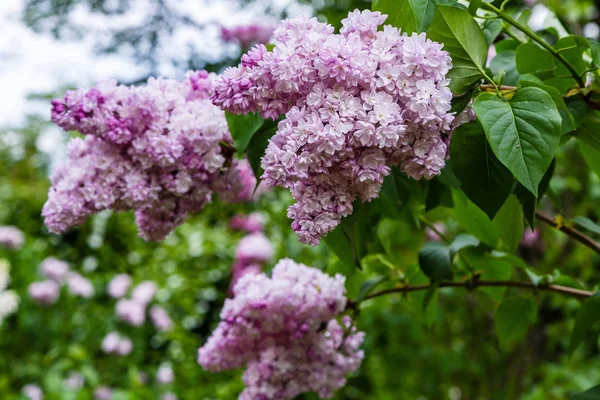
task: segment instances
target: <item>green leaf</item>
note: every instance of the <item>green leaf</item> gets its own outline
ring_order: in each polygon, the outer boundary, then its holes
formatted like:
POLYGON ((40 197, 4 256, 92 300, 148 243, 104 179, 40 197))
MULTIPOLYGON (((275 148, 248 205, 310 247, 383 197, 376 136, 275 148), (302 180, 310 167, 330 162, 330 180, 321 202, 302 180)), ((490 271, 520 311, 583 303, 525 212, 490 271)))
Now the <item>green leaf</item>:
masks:
POLYGON ((517 48, 515 56, 517 71, 521 74, 535 73, 540 70, 553 68, 553 55, 549 52, 533 42, 527 42, 522 44, 517 48))
POLYGON ((600 151, 600 132, 597 127, 600 126, 600 114, 596 111, 592 110, 587 113, 581 124, 577 130, 575 134, 576 138, 595 149, 595 150, 600 151))
POLYGON ((581 142, 580 142, 578 147, 588 167, 600 178, 600 152, 591 147, 581 142))
POLYGON ((495 19, 485 20, 482 30, 487 43, 488 47, 492 45, 501 32, 502 30, 502 20, 499 18, 495 19))
POLYGON ((427 242, 419 253, 419 265, 422 271, 429 277, 432 282, 438 282, 446 280, 452 280, 453 276, 451 266, 452 266, 450 250, 448 246, 439 242, 427 242))
POLYGON ((501 345, 506 349, 524 337, 530 327, 537 319, 537 307, 535 301, 531 298, 521 298, 513 297, 505 300, 501 303, 496 312, 495 320, 496 324, 496 331, 501 345))
POLYGON ((451 80, 450 89, 457 94, 461 94, 465 92, 475 83, 483 78, 483 68, 486 62, 488 50, 483 32, 477 23, 467 11, 456 7, 438 5, 436 12, 428 32, 428 37, 432 40, 444 44, 444 50, 450 52, 454 66, 447 76, 451 80))
MULTIPOLYGON (((583 56, 589 47, 588 41, 584 38, 580 36, 568 36, 558 40, 554 47, 559 50, 561 54, 574 68, 580 75, 587 70, 588 66, 584 60, 583 56)), ((555 77, 549 79, 545 81, 550 85, 554 86, 562 93, 566 93, 568 89, 577 85, 569 70, 556 58, 553 59, 555 68, 554 73, 555 77)))
POLYGON ((600 67, 600 43, 596 40, 589 38, 587 40, 591 49, 592 61, 594 66, 598 68, 600 67))
POLYGON ((513 39, 504 39, 495 44, 495 49, 496 47, 497 54, 508 51, 516 51, 520 44, 521 43, 513 39))
POLYGON ((538 188, 538 196, 537 198, 527 189, 519 183, 515 189, 515 193, 521 204, 523 209, 523 212, 532 229, 534 228, 535 222, 535 216, 537 205, 547 190, 555 169, 556 163, 554 159, 553 161, 542 179, 538 188))
POLYGON ((499 239, 499 233, 496 226, 483 211, 470 201, 462 191, 456 190, 452 190, 454 205, 454 212, 453 217, 461 226, 471 234, 483 242, 493 247, 496 245, 499 239))
POLYGON ((473 87, 468 90, 463 94, 453 97, 451 101, 451 107, 450 112, 454 112, 458 115, 469 105, 472 99, 474 92, 478 85, 474 85, 473 87))
POLYGON ((523 235, 524 226, 523 221, 523 215, 520 203, 515 195, 510 195, 507 200, 497 213, 493 221, 493 222, 497 227, 501 241, 500 249, 503 249, 512 252, 516 251, 523 235))
MULTIPOLYGON (((582 124, 587 115, 590 110, 590 108, 581 94, 570 96, 565 99, 565 104, 566 104, 570 114, 572 115, 574 122, 573 129, 578 129, 582 124)), ((567 133, 566 131, 562 134, 567 133)))
POLYGON ((260 130, 253 135, 246 149, 248 160, 257 179, 257 186, 264 171, 263 172, 261 165, 261 160, 265 153, 265 150, 268 144, 269 140, 277 130, 277 126, 269 126, 265 123, 260 130))
POLYGON ((597 292, 583 303, 576 317, 574 328, 571 334, 568 352, 569 356, 571 356, 585 337, 587 333, 594 324, 600 320, 600 314, 598 311, 600 308, 600 292, 597 292))
POLYGON ((600 384, 589 389, 584 392, 576 393, 569 396, 569 400, 600 400, 600 384))
POLYGON ((453 133, 450 145, 450 155, 453 162, 454 172, 461 182, 461 187, 469 199, 488 215, 491 220, 510 194, 514 180, 512 174, 495 156, 487 141, 483 128, 479 122, 473 121, 458 127, 453 133))
MULTIPOLYGON (((495 255, 482 251, 481 248, 469 247, 462 250, 460 254, 461 258, 463 258, 475 269, 476 273, 481 273, 480 279, 485 280, 507 280, 511 277, 514 267, 512 260, 502 257, 496 257, 495 255)), ((481 287, 477 290, 486 294, 496 301, 501 301, 506 290, 506 287, 481 287)))
POLYGON ((600 235, 600 225, 588 218, 584 217, 577 217, 572 219, 572 222, 583 228, 588 231, 598 235, 600 235))
POLYGON ((389 278, 386 276, 379 276, 379 277, 365 281, 362 285, 360 289, 359 295, 357 297, 355 301, 357 303, 361 301, 375 288, 380 284, 387 280, 389 278))
POLYGON ((357 259, 356 261, 351 249, 353 245, 341 226, 339 226, 325 236, 324 240, 328 248, 333 251, 336 256, 343 262, 345 266, 351 267, 360 265, 357 259))
POLYGON ((517 84, 519 78, 519 74, 516 68, 515 51, 513 50, 505 50, 507 51, 500 52, 494 57, 490 63, 490 69, 494 75, 498 75, 502 73, 505 75, 504 79, 503 84, 513 86, 517 84))
POLYGON ((231 135, 234 141, 239 156, 242 155, 248 146, 254 134, 260 129, 264 122, 264 120, 259 113, 249 113, 246 115, 240 115, 231 113, 226 110, 225 115, 231 135))
POLYGON ((450 245, 450 250, 452 258, 460 251, 468 247, 475 247, 479 246, 480 242, 477 238, 471 235, 467 234, 458 234, 454 239, 450 245))
POLYGON ((427 212, 440 206, 452 207, 453 205, 450 189, 436 178, 430 180, 428 185, 426 198, 425 205, 425 211, 427 212))
POLYGON ((550 95, 541 89, 534 87, 528 87, 518 91, 508 103, 489 93, 482 94, 475 101, 473 107, 479 120, 482 124, 490 145, 498 158, 528 190, 538 197, 538 187, 554 156, 560 141, 562 119, 550 95))
POLYGON ((400 198, 395 180, 394 174, 391 174, 384 178, 384 180, 378 201, 382 203, 382 211, 385 216, 396 219, 401 217, 401 211, 405 204, 400 198))
POLYGON ((404 32, 410 33, 413 32, 421 33, 426 31, 431 23, 435 13, 435 6, 438 4, 446 4, 451 5, 456 4, 457 0, 374 0, 372 6, 372 11, 378 11, 388 15, 387 23, 399 28, 404 32))

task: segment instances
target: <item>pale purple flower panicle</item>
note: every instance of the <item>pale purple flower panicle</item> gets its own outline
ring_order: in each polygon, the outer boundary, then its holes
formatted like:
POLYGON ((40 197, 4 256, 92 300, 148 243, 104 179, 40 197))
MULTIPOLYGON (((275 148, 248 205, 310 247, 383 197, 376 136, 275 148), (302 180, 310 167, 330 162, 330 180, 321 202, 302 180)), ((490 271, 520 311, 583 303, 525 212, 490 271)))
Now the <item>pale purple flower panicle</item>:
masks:
POLYGON ((102 349, 105 353, 110 354, 114 354, 124 356, 130 354, 133 348, 132 341, 127 337, 121 335, 117 332, 112 332, 105 336, 102 342, 102 349))
POLYGON ((117 86, 114 81, 106 81, 89 90, 68 91, 63 99, 52 101, 52 121, 66 130, 77 130, 86 137, 73 139, 68 143, 68 161, 56 169, 51 178, 52 186, 42 213, 51 232, 60 233, 84 222, 88 216, 105 209, 120 211, 135 210, 136 220, 141 236, 149 240, 161 240, 186 219, 188 214, 200 211, 210 199, 213 191, 225 190, 228 195, 234 195, 241 190, 240 175, 236 169, 237 161, 232 158, 232 141, 223 112, 211 104, 209 99, 215 75, 201 71, 187 73, 183 81, 150 78, 145 86, 135 87, 117 86))
POLYGON ((265 222, 264 218, 261 214, 257 213, 253 213, 246 215, 239 214, 234 216, 230 222, 230 226, 232 229, 244 231, 248 233, 254 233, 263 231, 265 222))
POLYGON ((43 400, 44 396, 42 391, 40 387, 34 384, 28 384, 22 387, 21 394, 30 400, 43 400))
POLYGON ((46 278, 54 281, 58 283, 61 283, 67 275, 69 271, 69 264, 64 261, 57 259, 53 257, 49 257, 44 259, 40 265, 40 270, 42 275, 46 278))
POLYGON ((94 400, 111 400, 113 394, 111 388, 106 386, 99 386, 94 392, 94 400))
POLYGON ((126 295, 132 283, 132 278, 127 274, 116 274, 113 278, 109 283, 107 289, 109 295, 114 298, 120 298, 126 295))
POLYGON ((156 374, 156 381, 160 384, 169 384, 173 382, 175 377, 174 374, 173 369, 168 365, 162 365, 158 370, 156 374))
POLYGON ((248 264, 253 263, 265 263, 271 260, 273 256, 274 250, 270 241, 263 233, 253 233, 242 238, 238 244, 236 250, 236 260, 244 262, 248 264))
POLYGON ((74 295, 86 298, 91 298, 94 294, 94 288, 92 284, 89 280, 77 273, 71 273, 67 278, 67 285, 70 293, 74 295))
POLYGON ((303 243, 315 244, 340 223, 341 218, 352 213, 352 204, 358 197, 364 202, 378 197, 383 180, 390 172, 390 166, 398 166, 413 179, 429 179, 439 174, 445 163, 448 151, 447 138, 454 116, 449 111, 452 97, 446 76, 451 67, 451 58, 441 45, 426 38, 425 33, 408 35, 389 25, 378 31, 386 17, 378 12, 354 11, 344 20, 340 34, 334 34, 334 28, 315 19, 297 18, 283 21, 274 33, 274 49, 269 53, 264 45, 258 45, 243 56, 240 66, 226 69, 216 85, 212 99, 215 104, 228 111, 236 113, 258 112, 267 118, 275 119, 285 114, 262 159, 263 179, 268 185, 288 188, 297 202, 288 209, 288 216, 293 219, 292 226, 303 243))
POLYGON ((12 226, 0 226, 0 247, 6 247, 10 249, 18 249, 22 247, 24 243, 24 236, 21 230, 16 227, 12 226))
POLYGON ((291 399, 304 392, 315 392, 325 399, 331 397, 335 391, 345 384, 345 376, 359 368, 364 353, 359 349, 365 335, 353 328, 349 317, 344 317, 342 326, 335 319, 346 307, 344 277, 339 274, 332 278, 316 269, 285 259, 276 264, 271 279, 264 274, 243 276, 235 286, 236 296, 232 299, 227 299, 221 313, 221 322, 203 347, 199 349, 198 361, 206 370, 217 371, 247 366, 243 376, 246 387, 239 399, 285 400, 291 399))
POLYGON ((28 293, 30 297, 37 303, 41 305, 50 305, 54 304, 58 300, 60 292, 60 285, 54 281, 50 280, 44 280, 46 281, 35 282, 31 283, 28 288, 28 293))
POLYGON ((254 44, 261 43, 267 43, 271 37, 275 28, 273 25, 267 24, 257 24, 243 25, 236 26, 232 28, 222 27, 221 30, 221 38, 226 42, 238 42, 244 49, 254 44))
POLYGON ((144 324, 145 320, 145 314, 146 308, 145 304, 139 302, 131 299, 126 299, 122 298, 117 301, 115 308, 115 312, 118 319, 123 322, 133 326, 140 326, 144 324))
POLYGON ((82 374, 78 372, 74 371, 69 374, 68 378, 64 381, 64 385, 70 389, 74 390, 78 390, 82 388, 85 382, 85 380, 82 374))
POLYGON ((154 326, 160 331, 168 331, 172 328, 173 324, 172 320, 164 308, 157 306, 152 306, 150 310, 150 317, 154 326))
POLYGON ((132 292, 132 299, 137 302, 144 305, 148 304, 152 300, 158 289, 157 285, 151 281, 143 281, 134 288, 132 292))

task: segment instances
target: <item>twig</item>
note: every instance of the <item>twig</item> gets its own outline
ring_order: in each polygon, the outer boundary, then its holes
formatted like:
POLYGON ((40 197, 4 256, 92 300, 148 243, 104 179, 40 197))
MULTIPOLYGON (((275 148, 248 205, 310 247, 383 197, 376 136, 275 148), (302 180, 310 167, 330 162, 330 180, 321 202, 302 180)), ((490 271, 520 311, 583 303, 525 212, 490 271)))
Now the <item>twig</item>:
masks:
POLYGON ((560 217, 556 218, 553 218, 549 215, 543 212, 538 210, 536 213, 536 217, 542 221, 565 233, 566 234, 576 240, 595 251, 595 252, 600 253, 600 244, 595 241, 587 235, 572 227, 567 226, 562 223, 562 219, 560 217))

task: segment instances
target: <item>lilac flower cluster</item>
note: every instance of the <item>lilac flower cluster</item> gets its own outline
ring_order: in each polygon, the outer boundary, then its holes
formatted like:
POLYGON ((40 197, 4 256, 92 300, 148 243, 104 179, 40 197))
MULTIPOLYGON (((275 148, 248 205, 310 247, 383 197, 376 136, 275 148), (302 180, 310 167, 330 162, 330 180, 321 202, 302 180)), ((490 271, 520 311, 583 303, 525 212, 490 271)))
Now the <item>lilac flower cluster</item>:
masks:
POLYGON ((89 280, 78 273, 70 270, 67 262, 52 257, 48 257, 42 261, 39 268, 41 273, 46 279, 42 281, 34 282, 29 285, 28 290, 29 296, 37 303, 41 305, 51 305, 57 302, 60 295, 60 289, 63 284, 67 286, 69 293, 75 296, 86 298, 91 298, 95 292, 93 285, 89 280))
POLYGON ((19 306, 20 298, 14 290, 6 290, 10 281, 10 264, 6 261, 0 259, 0 325, 8 315, 15 313, 19 306))
POLYGON ((123 336, 117 332, 111 332, 107 335, 106 335, 102 342, 102 350, 107 354, 114 354, 124 356, 130 354, 133 348, 133 344, 131 340, 127 337, 123 336))
POLYGON ((265 222, 264 217, 260 214, 255 212, 247 215, 238 214, 233 217, 230 222, 230 227, 235 230, 244 231, 248 233, 255 233, 263 231, 265 222))
POLYGON ((44 398, 43 392, 39 386, 34 384, 25 384, 27 385, 23 386, 21 392, 24 397, 30 400, 43 400, 44 398))
POLYGON ((451 58, 441 45, 426 38, 424 34, 410 36, 389 25, 377 31, 387 17, 378 12, 354 11, 344 20, 340 34, 334 34, 334 28, 315 19, 300 18, 283 21, 274 33, 274 49, 269 53, 264 45, 258 45, 244 55, 240 67, 228 68, 217 82, 212 99, 214 104, 234 113, 258 112, 265 117, 274 119, 285 114, 269 144, 262 162, 264 173, 262 179, 270 185, 289 188, 297 203, 289 208, 288 216, 294 220, 292 226, 302 242, 313 244, 339 224, 342 217, 352 213, 352 203, 357 197, 367 202, 378 196, 384 177, 390 173, 390 166, 398 166, 413 179, 432 178, 445 166, 448 147, 444 140, 454 116, 449 112, 452 96, 446 76, 451 67, 451 58))
POLYGON ((273 34, 274 26, 266 24, 257 24, 239 25, 232 28, 222 27, 221 30, 221 38, 226 42, 238 42, 243 48, 247 48, 254 44, 261 43, 267 43, 273 34))
POLYGON ((11 249, 18 249, 22 247, 24 243, 24 236, 21 230, 16 227, 12 226, 0 226, 0 247, 5 247, 11 249))
POLYGON ((105 209, 121 211, 135 210, 140 235, 147 240, 162 240, 191 213, 200 211, 210 199, 213 191, 236 195, 241 189, 239 170, 235 168, 237 161, 232 159, 231 139, 223 112, 211 104, 209 98, 215 76, 204 71, 194 72, 189 71, 182 82, 158 78, 150 78, 145 86, 137 87, 117 86, 115 81, 106 81, 89 90, 68 91, 63 99, 52 101, 52 121, 67 131, 76 130, 86 137, 71 140, 68 146, 68 160, 52 174, 52 186, 42 213, 51 232, 59 233, 82 223, 90 215, 105 209))
POLYGON ((241 277, 250 274, 255 275, 261 273, 263 265, 272 259, 274 251, 272 244, 264 234, 257 232, 246 236, 239 241, 236 250, 235 259, 232 268, 232 277, 229 290, 229 293, 235 295, 236 284, 241 277))
POLYGON ((359 348, 365 334, 356 331, 348 317, 344 317, 342 326, 335 319, 346 307, 344 277, 339 274, 332 278, 316 269, 285 259, 276 264, 271 279, 264 274, 242 276, 235 288, 236 296, 226 301, 221 313, 221 322, 203 347, 199 349, 198 361, 206 370, 219 371, 247 366, 243 376, 246 388, 240 396, 240 400, 261 399, 290 399, 304 392, 315 392, 323 398, 330 398, 334 392, 345 384, 345 375, 358 369, 364 354, 359 348))

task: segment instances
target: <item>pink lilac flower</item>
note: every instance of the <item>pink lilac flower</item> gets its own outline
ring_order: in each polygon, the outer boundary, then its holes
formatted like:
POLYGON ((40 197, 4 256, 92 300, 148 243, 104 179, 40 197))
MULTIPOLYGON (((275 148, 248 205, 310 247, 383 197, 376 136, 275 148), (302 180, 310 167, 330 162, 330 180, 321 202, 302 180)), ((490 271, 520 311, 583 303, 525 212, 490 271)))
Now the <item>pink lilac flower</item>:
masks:
POLYGON ((261 233, 255 233, 248 235, 241 239, 237 246, 235 255, 236 260, 244 262, 245 264, 260 263, 265 263, 271 260, 273 256, 274 250, 270 241, 266 236, 261 233))
POLYGON ((132 278, 127 274, 116 274, 113 278, 108 284, 107 291, 110 296, 114 298, 120 298, 126 295, 128 290, 132 283, 132 278))
POLYGON ((437 175, 445 165, 448 149, 446 137, 454 116, 449 112, 452 97, 446 76, 452 65, 450 55, 442 49, 442 45, 426 38, 425 34, 400 34, 399 30, 389 25, 377 30, 386 17, 378 12, 354 11, 344 20, 340 34, 334 34, 334 28, 315 19, 297 18, 283 21, 274 33, 274 50, 269 52, 264 45, 258 45, 243 56, 240 66, 226 70, 216 84, 212 97, 213 103, 230 112, 241 114, 256 112, 273 119, 285 114, 269 144, 262 160, 263 180, 268 185, 288 188, 297 202, 288 209, 288 216, 293 219, 292 226, 303 243, 315 244, 340 223, 341 218, 352 213, 352 203, 359 198, 364 202, 377 198, 385 176, 389 175, 391 166, 398 166, 413 179, 429 179, 437 175))
POLYGON ((123 299, 118 300, 115 307, 115 312, 118 319, 123 322, 133 326, 140 326, 144 324, 145 320, 145 314, 146 308, 145 304, 129 299, 123 299))
POLYGON ((110 387, 104 386, 99 386, 94 392, 94 400, 111 400, 112 396, 112 390, 110 387))
POLYGON ((156 374, 156 381, 160 384, 169 384, 173 382, 175 377, 174 374, 173 369, 168 365, 162 365, 158 370, 156 374))
POLYGON ((6 247, 10 249, 18 249, 22 247, 24 243, 24 236, 22 232, 17 227, 11 226, 0 226, 0 247, 6 247))
POLYGON ((52 121, 67 131, 76 130, 86 137, 72 139, 68 145, 68 160, 55 170, 51 178, 52 185, 42 214, 50 231, 60 233, 83 223, 88 216, 106 209, 121 211, 134 210, 140 235, 147 240, 162 240, 191 214, 200 211, 211 198, 213 191, 222 192, 232 196, 241 191, 240 174, 237 168, 237 160, 233 159, 232 141, 223 112, 211 104, 209 99, 215 75, 201 71, 187 73, 183 81, 150 78, 145 86, 135 87, 119 86, 113 81, 106 81, 89 90, 68 91, 63 99, 52 101, 52 121))
POLYGON ((105 336, 102 342, 102 349, 105 353, 110 354, 115 354, 123 356, 130 354, 133 348, 133 342, 128 338, 119 334, 118 332, 111 332, 105 336))
POLYGON ((78 390, 82 388, 85 382, 83 375, 78 372, 75 371, 71 372, 68 378, 64 381, 64 385, 70 389, 74 390, 78 390))
POLYGON ((436 230, 434 230, 428 227, 425 229, 425 233, 427 240, 432 241, 437 241, 442 240, 437 232, 439 232, 443 234, 446 233, 446 228, 445 224, 441 223, 435 223, 434 226, 436 230))
POLYGON ((54 281, 48 280, 37 282, 31 283, 28 288, 28 293, 31 299, 32 299, 37 303, 41 305, 50 305, 54 304, 58 300, 60 292, 60 285, 54 281))
POLYGON ((22 387, 21 394, 30 400, 43 400, 44 396, 42 391, 40 387, 34 384, 28 384, 22 387))
POLYGON ((178 400, 178 398, 175 394, 171 392, 166 392, 168 393, 163 394, 160 399, 163 400, 178 400))
POLYGON ((232 229, 244 231, 248 233, 254 233, 263 231, 265 222, 264 218, 261 214, 257 213, 253 213, 246 215, 238 214, 234 216, 230 222, 230 226, 232 229))
POLYGON ((254 44, 261 43, 267 43, 273 34, 274 26, 266 24, 257 24, 243 25, 236 26, 232 28, 222 27, 221 30, 221 38, 226 42, 238 42, 243 48, 247 48, 254 44))
POLYGON ((67 278, 67 285, 70 293, 74 295, 86 298, 91 298, 94 294, 94 288, 92 284, 89 280, 77 273, 71 273, 67 278))
POLYGON ((150 310, 150 317, 154 326, 160 331, 168 331, 172 328, 173 324, 172 320, 164 308, 157 306, 153 306, 150 310))
POLYGON ((239 398, 243 400, 258 399, 291 399, 304 392, 315 392, 323 398, 330 398, 334 392, 345 384, 346 375, 358 369, 364 353, 359 349, 365 335, 353 327, 349 317, 344 317, 341 326, 335 318, 346 308, 344 277, 340 275, 331 277, 316 269, 285 259, 276 264, 271 279, 264 274, 243 276, 235 286, 236 296, 232 299, 227 299, 221 313, 221 322, 203 347, 199 349, 198 361, 206 370, 219 371, 247 366, 243 376, 246 387, 239 398))
POLYGON ((60 284, 67 275, 69 271, 69 264, 64 261, 57 259, 53 257, 49 257, 44 259, 40 265, 40 270, 43 276, 48 279, 52 280, 60 284))
POLYGON ((153 298, 158 288, 154 282, 150 281, 143 281, 134 288, 132 292, 132 299, 137 302, 144 305, 148 304, 153 298))

